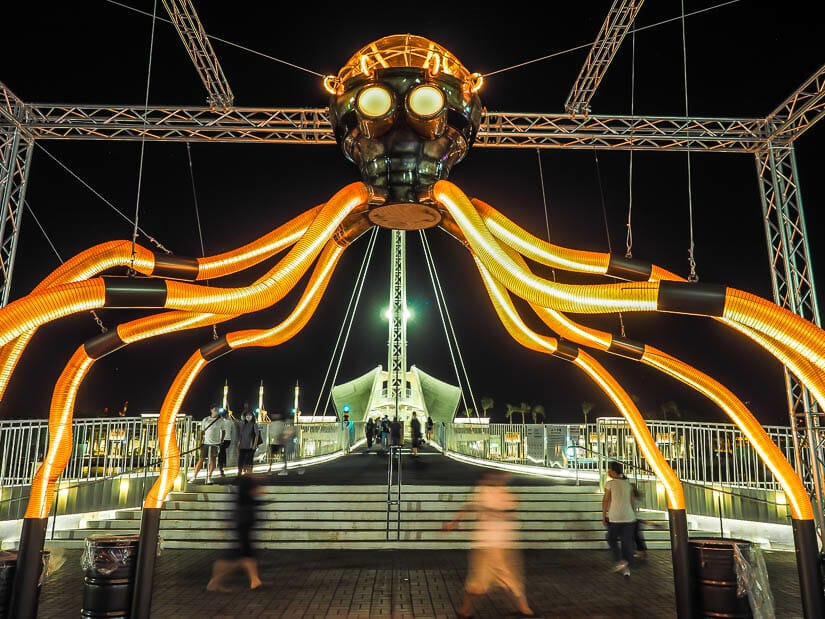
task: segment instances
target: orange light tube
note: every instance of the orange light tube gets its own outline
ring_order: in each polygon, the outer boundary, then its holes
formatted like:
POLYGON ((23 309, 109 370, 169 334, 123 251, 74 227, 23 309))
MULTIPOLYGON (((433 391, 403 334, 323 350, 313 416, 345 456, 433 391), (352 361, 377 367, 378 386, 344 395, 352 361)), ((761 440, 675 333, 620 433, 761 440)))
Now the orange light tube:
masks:
MULTIPOLYGON (((34 292, 39 292, 60 284, 84 280, 116 267, 130 266, 143 275, 153 276, 155 265, 155 254, 138 245, 134 245, 135 257, 132 261, 132 241, 119 240, 100 244, 81 252, 60 266, 35 287, 34 292)), ((300 215, 253 242, 234 250, 213 256, 198 259, 198 280, 218 278, 245 269, 258 263, 291 245, 304 233, 321 206, 318 206, 300 215)), ((28 343, 37 329, 24 333, 0 349, 0 399, 1 401, 14 370, 28 343)))
MULTIPOLYGON (((536 276, 517 265, 498 244, 489 232, 467 197, 457 187, 446 181, 438 181, 434 187, 434 196, 449 212, 464 235, 473 252, 500 282, 511 292, 533 304, 565 312, 580 313, 609 313, 619 311, 656 311, 659 282, 638 282, 590 286, 557 284, 536 276)), ((784 344, 820 366, 825 355, 825 332, 806 320, 774 304, 744 292, 727 288, 723 317, 734 320, 780 340, 784 344)))
MULTIPOLYGON (((665 488, 669 509, 685 509, 684 493, 680 481, 657 447, 641 414, 629 395, 605 368, 583 350, 579 350, 573 363, 587 374, 613 402, 622 415, 627 421, 640 449, 665 488)), ((474 258, 489 295, 500 320, 510 335, 518 342, 527 348, 549 354, 555 353, 559 347, 556 339, 538 334, 527 327, 513 305, 505 288, 494 279, 477 257, 474 258)))
MULTIPOLYGON (((262 283, 240 288, 218 289, 167 280, 164 308, 204 313, 237 314, 257 311, 267 306, 277 291, 291 288, 306 268, 316 257, 327 240, 346 216, 369 199, 369 190, 360 181, 343 188, 323 207, 299 242, 294 245, 278 266, 268 272, 262 283)), ((80 311, 101 308, 105 302, 105 282, 99 278, 83 282, 64 284, 40 293, 34 293, 12 303, 0 310, 0 345, 4 345, 23 332, 55 319, 80 311)))
MULTIPOLYGON (((271 329, 252 329, 228 333, 225 337, 228 346, 233 350, 245 347, 274 347, 292 338, 305 326, 316 310, 344 248, 330 241, 322 253, 304 292, 296 307, 284 321, 271 329)), ((177 374, 164 399, 158 419, 159 431, 165 437, 160 446, 162 462, 160 475, 151 488, 144 502, 144 508, 162 508, 179 472, 179 452, 176 441, 174 420, 189 390, 202 369, 208 362, 198 349, 187 361, 177 374)))
MULTIPOLYGON (((794 517, 798 519, 813 519, 813 510, 811 502, 804 485, 782 452, 771 439, 747 407, 732 393, 720 383, 700 371, 668 354, 646 345, 640 361, 674 378, 700 392, 720 407, 743 433, 786 492, 794 517)), ((612 342, 612 335, 606 332, 577 324, 562 314, 553 310, 532 305, 539 318, 553 331, 570 341, 608 351, 612 342)), ((523 258, 514 249, 504 248, 505 253, 527 271, 529 269, 523 258)), ((748 328, 726 321, 722 321, 746 332, 748 328)), ((750 333, 757 341, 762 335, 750 333)), ((782 355, 784 351, 776 351, 776 355, 782 355)), ((821 382, 818 378, 812 384, 821 382)))
POLYGON ((68 463, 72 446, 72 421, 77 386, 86 374, 93 361, 80 346, 65 367, 58 381, 52 398, 49 425, 49 438, 47 452, 31 483, 31 493, 25 514, 26 518, 44 519, 48 517, 54 495, 54 486, 68 463))

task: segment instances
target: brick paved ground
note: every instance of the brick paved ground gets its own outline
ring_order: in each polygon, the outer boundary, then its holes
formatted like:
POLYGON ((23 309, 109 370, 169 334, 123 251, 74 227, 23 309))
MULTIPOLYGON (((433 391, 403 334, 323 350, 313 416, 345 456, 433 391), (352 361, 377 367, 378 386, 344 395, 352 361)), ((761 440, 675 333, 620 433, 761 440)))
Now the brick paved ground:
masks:
MULTIPOLYGON (((205 589, 213 560, 221 555, 211 550, 166 550, 158 560, 153 601, 153 617, 165 619, 206 618, 324 618, 333 617, 452 618, 460 601, 467 556, 459 551, 261 551, 261 577, 274 583, 270 589, 247 591, 240 575, 233 583, 237 591, 231 594, 209 593, 205 589)), ((532 606, 544 617, 632 618, 675 618, 670 551, 652 551, 650 559, 636 568, 629 579, 610 572, 607 552, 598 550, 568 551, 526 551, 527 589, 532 606)), ((43 619, 61 619, 79 616, 84 589, 79 550, 66 550, 64 566, 49 578, 42 591, 39 616, 43 619)), ((787 619, 801 617, 794 553, 765 553, 778 616, 787 619)), ((504 595, 496 593, 479 600, 474 617, 489 619, 515 616, 504 595)))

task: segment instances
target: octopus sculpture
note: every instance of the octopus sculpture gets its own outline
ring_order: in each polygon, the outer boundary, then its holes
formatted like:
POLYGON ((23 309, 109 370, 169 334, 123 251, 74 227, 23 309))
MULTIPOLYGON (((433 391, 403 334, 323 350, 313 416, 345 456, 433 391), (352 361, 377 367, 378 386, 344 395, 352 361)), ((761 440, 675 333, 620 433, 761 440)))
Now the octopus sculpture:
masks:
MULTIPOLYGON (((667 353, 646 344, 576 323, 569 315, 623 312, 669 312, 711 317, 749 337, 793 372, 825 408, 825 333, 815 325, 765 299, 726 286, 691 283, 653 264, 610 254, 564 248, 536 238, 484 201, 470 198, 447 179, 454 165, 463 159, 473 144, 483 111, 479 95, 483 77, 469 71, 447 50, 426 38, 396 34, 371 43, 355 53, 336 75, 324 78, 335 137, 346 158, 356 165, 362 179, 341 189, 328 200, 249 244, 219 255, 197 258, 160 255, 129 241, 112 241, 86 250, 65 263, 28 294, 0 310, 0 397, 29 341, 40 325, 73 313, 101 308, 151 308, 169 310, 125 323, 80 345, 65 367, 55 387, 50 410, 48 454, 34 477, 21 539, 20 580, 34 578, 56 483, 70 456, 73 407, 77 390, 95 361, 134 342, 182 330, 219 323, 272 306, 293 289, 312 266, 313 270, 297 306, 283 322, 272 327, 231 332, 197 349, 181 367, 163 401, 159 421, 160 475, 145 499, 133 616, 145 616, 161 508, 180 470, 174 419, 198 374, 210 361, 243 347, 273 347, 297 335, 312 316, 343 252, 355 239, 375 226, 400 230, 444 229, 469 251, 503 326, 522 345, 574 364, 607 394, 627 421, 642 452, 666 489, 678 604, 687 604, 687 532, 684 495, 679 479, 659 451, 637 407, 618 381, 584 349, 602 350, 652 367, 703 393, 729 415, 786 490, 792 514, 801 578, 810 580, 817 557, 812 504, 798 475, 744 404, 719 382, 667 353), (247 287, 225 288, 197 284, 249 268, 284 251, 284 255, 261 277, 247 287), (598 274, 613 281, 588 285, 552 282, 532 272, 530 262, 553 267, 563 279, 563 272, 598 274), (531 331, 517 310, 511 297, 523 298, 548 328, 547 335, 531 331), (142 277, 100 276, 109 269, 127 266, 142 277)), ((27 601, 16 585, 16 603, 36 605, 36 599, 27 601)), ((821 604, 821 589, 805 606, 821 604)))

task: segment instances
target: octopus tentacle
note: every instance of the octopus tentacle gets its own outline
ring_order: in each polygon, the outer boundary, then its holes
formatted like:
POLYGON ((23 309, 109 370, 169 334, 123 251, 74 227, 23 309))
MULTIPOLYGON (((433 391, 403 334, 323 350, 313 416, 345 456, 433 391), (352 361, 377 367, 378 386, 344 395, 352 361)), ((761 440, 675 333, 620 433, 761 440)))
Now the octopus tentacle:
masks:
POLYGON ((354 183, 342 189, 321 209, 305 233, 281 262, 280 267, 270 270, 262 280, 249 287, 218 289, 166 280, 101 278, 61 285, 20 299, 0 310, 0 344, 5 344, 25 331, 50 321, 79 311, 110 307, 154 307, 206 313, 231 314, 248 313, 262 309, 278 290, 291 288, 306 268, 316 257, 324 244, 346 217, 358 207, 366 204, 370 196, 368 188, 361 183, 354 183))

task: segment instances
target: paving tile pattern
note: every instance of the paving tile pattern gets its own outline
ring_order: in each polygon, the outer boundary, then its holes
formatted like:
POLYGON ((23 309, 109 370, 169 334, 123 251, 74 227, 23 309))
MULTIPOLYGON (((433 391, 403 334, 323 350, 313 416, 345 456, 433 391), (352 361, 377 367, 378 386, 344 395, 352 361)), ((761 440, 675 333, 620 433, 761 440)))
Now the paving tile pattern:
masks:
MULTIPOLYGON (((466 569, 466 553, 459 551, 266 551, 260 553, 261 575, 273 586, 250 592, 240 572, 230 583, 236 591, 228 594, 206 592, 212 562, 222 554, 218 551, 204 550, 165 550, 158 559, 154 582, 152 616, 165 619, 212 618, 392 618, 453 618, 460 602, 466 569)), ((525 552, 528 599, 543 618, 676 618, 670 551, 651 551, 649 559, 635 566, 629 579, 611 572, 607 550, 543 550, 525 552)), ((61 619, 80 616, 84 586, 79 550, 63 550, 65 565, 49 577, 41 593, 39 613, 40 619, 61 619)), ((765 553, 778 618, 791 619, 802 618, 794 553, 765 553)), ((478 600, 473 615, 478 619, 494 619, 518 616, 502 591, 497 591, 478 600)))

